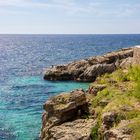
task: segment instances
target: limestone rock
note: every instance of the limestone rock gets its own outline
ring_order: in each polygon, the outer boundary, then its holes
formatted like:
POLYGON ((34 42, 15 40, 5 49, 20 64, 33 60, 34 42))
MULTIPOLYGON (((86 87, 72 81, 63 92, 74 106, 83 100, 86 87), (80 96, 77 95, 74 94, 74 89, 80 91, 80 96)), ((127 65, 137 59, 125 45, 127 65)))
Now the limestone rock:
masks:
POLYGON ((116 68, 114 63, 112 64, 99 64, 88 67, 79 77, 80 78, 76 80, 81 81, 94 81, 98 75, 99 76, 100 76, 106 73, 110 73, 114 71, 116 68))
POLYGON ((107 140, 132 140, 132 131, 133 133, 132 129, 128 128, 127 126, 131 123, 133 123, 129 120, 122 120, 120 124, 116 127, 109 130, 104 133, 104 139, 107 140))
POLYGON ((126 69, 132 66, 133 62, 133 58, 131 57, 129 57, 123 60, 122 61, 120 64, 120 68, 126 69))
POLYGON ((135 65, 139 65, 140 63, 140 46, 136 46, 134 49, 133 63, 135 65))
POLYGON ((115 60, 119 60, 124 59, 129 57, 133 57, 133 48, 125 48, 127 49, 123 49, 109 53, 108 53, 104 56, 107 57, 110 61, 110 63, 114 62, 115 60))
POLYGON ((106 112, 108 113, 104 113, 102 118, 103 122, 102 127, 103 131, 110 129, 113 125, 116 120, 116 119, 118 115, 118 113, 116 112, 106 112))
POLYGON ((87 100, 86 97, 85 93, 82 89, 80 90, 75 90, 69 93, 64 93, 51 98, 51 99, 46 102, 43 107, 45 111, 42 117, 42 125, 41 136, 40 136, 42 140, 45 139, 50 139, 50 137, 54 137, 50 135, 50 129, 53 130, 54 130, 53 127, 56 126, 61 125, 61 124, 66 122, 69 121, 79 118, 81 118, 83 114, 88 114, 87 100))
POLYGON ((91 140, 90 136, 91 132, 91 130, 94 125, 95 124, 93 119, 80 119, 70 122, 63 123, 62 125, 56 126, 55 126, 50 129, 49 130, 50 139, 53 140, 91 140))
POLYGON ((121 60, 127 59, 129 57, 133 57, 133 49, 131 48, 126 48, 128 49, 124 49, 106 54, 102 56, 90 57, 90 58, 77 61, 70 63, 66 65, 56 66, 47 70, 44 76, 44 79, 49 80, 71 80, 80 81, 84 81, 88 82, 93 81, 97 78, 96 77, 106 73, 107 71, 108 73, 112 72, 118 68, 120 64, 121 60))
POLYGON ((44 104, 44 108, 45 110, 48 114, 49 121, 53 117, 57 118, 57 121, 62 122, 64 122, 68 120, 69 119, 70 119, 76 115, 78 109, 83 109, 84 111, 84 108, 87 104, 86 98, 85 94, 83 90, 75 90, 68 94, 66 93, 61 94, 56 96, 52 98, 44 104))
POLYGON ((89 87, 88 92, 90 94, 92 94, 96 96, 99 91, 101 91, 106 88, 106 85, 102 84, 93 84, 89 87))

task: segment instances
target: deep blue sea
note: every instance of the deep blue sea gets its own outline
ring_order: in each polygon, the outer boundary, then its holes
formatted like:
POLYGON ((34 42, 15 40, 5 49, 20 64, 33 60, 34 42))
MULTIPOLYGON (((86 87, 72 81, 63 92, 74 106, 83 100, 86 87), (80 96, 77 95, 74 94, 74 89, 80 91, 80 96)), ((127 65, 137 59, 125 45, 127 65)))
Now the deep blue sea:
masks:
POLYGON ((121 48, 128 47, 140 44, 140 35, 0 35, 0 140, 37 140, 41 126, 41 118, 43 110, 42 106, 48 98, 57 94, 68 91, 78 88, 82 88, 86 89, 88 87, 89 83, 64 82, 52 82, 43 80, 43 73, 46 67, 50 67, 52 65, 62 64, 83 58, 86 58, 91 56, 100 55, 110 51, 116 50, 121 48))

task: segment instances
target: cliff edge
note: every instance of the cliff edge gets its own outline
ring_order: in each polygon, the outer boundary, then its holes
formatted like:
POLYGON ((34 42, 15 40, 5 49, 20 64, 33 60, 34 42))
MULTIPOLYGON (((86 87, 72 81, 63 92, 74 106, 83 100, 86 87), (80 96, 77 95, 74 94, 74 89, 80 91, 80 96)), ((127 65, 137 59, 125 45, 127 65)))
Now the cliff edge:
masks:
MULTIPOLYGON (((96 77, 90 76, 92 77, 89 81, 93 80, 94 82, 91 83, 87 91, 81 89, 77 89, 68 93, 63 93, 59 95, 53 97, 46 102, 43 107, 45 111, 44 112, 42 118, 42 127, 40 135, 40 140, 139 140, 140 138, 139 129, 140 131, 140 68, 139 64, 140 54, 140 50, 139 46, 134 48, 124 49, 120 51, 114 52, 104 55, 106 61, 102 63, 97 64, 92 64, 91 68, 98 65, 115 65, 115 69, 111 71, 106 71, 96 75, 96 77), (109 63, 105 63, 110 61, 108 60, 114 60, 109 63)), ((76 64, 83 61, 83 60, 73 63, 74 67, 75 69, 76 64)), ((65 66, 69 67, 72 63, 65 66)), ((52 71, 57 68, 54 68, 49 71, 52 71)), ((98 58, 103 58, 101 57, 95 57, 98 58)), ((63 70, 60 72, 63 73, 63 70)))
POLYGON ((106 55, 100 56, 92 57, 85 59, 73 62, 66 65, 55 66, 47 70, 44 76, 44 79, 49 80, 72 80, 86 82, 91 82, 95 80, 97 76, 99 76, 106 73, 110 73, 116 70, 119 65, 123 66, 123 63, 127 63, 131 62, 131 58, 133 57, 133 48, 128 48, 124 49, 121 49, 121 50, 105 54, 106 55))

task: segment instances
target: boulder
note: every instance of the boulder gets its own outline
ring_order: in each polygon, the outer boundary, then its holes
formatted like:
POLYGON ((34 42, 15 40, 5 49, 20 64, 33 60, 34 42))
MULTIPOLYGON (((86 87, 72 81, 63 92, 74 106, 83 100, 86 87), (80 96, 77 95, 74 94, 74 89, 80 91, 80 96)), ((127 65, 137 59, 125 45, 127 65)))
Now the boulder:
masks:
MULTIPOLYGON (((46 139, 51 139, 49 138, 54 136, 50 136, 50 129, 52 130, 55 130, 50 128, 52 128, 55 126, 58 126, 66 122, 71 121, 78 118, 82 118, 83 115, 87 115, 88 113, 87 101, 85 93, 82 89, 78 89, 80 90, 75 90, 69 93, 64 93, 51 98, 51 99, 46 102, 43 107, 45 111, 42 117, 42 125, 41 136, 40 136, 42 140, 45 138, 46 139)), ((51 134, 53 134, 52 132, 51 134)))

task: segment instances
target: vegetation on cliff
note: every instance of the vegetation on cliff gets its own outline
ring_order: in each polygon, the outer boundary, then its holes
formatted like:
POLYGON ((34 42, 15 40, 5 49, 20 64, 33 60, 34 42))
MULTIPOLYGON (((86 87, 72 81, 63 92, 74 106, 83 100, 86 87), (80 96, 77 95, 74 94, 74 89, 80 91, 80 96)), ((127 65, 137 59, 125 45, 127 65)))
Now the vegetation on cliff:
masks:
POLYGON ((115 138, 116 139, 121 138, 125 138, 135 140, 139 140, 140 138, 139 129, 140 131, 140 120, 139 122, 140 116, 140 68, 139 66, 135 66, 128 69, 123 70, 119 69, 111 74, 106 74, 101 77, 98 78, 95 82, 91 84, 90 89, 96 85, 100 85, 103 84, 107 86, 103 90, 99 90, 97 94, 93 94, 92 90, 88 91, 91 92, 88 96, 89 99, 91 104, 91 109, 94 113, 95 118, 97 118, 97 124, 93 127, 92 132, 92 139, 94 140, 103 139, 103 137, 107 139, 115 138), (121 132, 123 128, 123 133, 124 134, 120 134, 119 129, 121 132), (122 121, 126 121, 123 124, 122 121), (110 119, 109 116, 109 112, 110 114, 110 119))
POLYGON ((113 140, 111 139, 118 140, 118 139, 125 140, 140 140, 139 128, 140 130, 140 70, 140 66, 133 66, 135 67, 130 67, 126 69, 119 69, 114 72, 110 74, 106 74, 102 76, 97 78, 90 86, 87 92, 83 90, 75 90, 69 93, 61 94, 56 96, 52 98, 43 105, 45 110, 44 114, 42 118, 43 124, 42 126, 41 137, 42 140, 51 139, 58 139, 62 140, 66 139, 71 140, 71 139, 76 140, 80 139, 95 140, 113 140))

